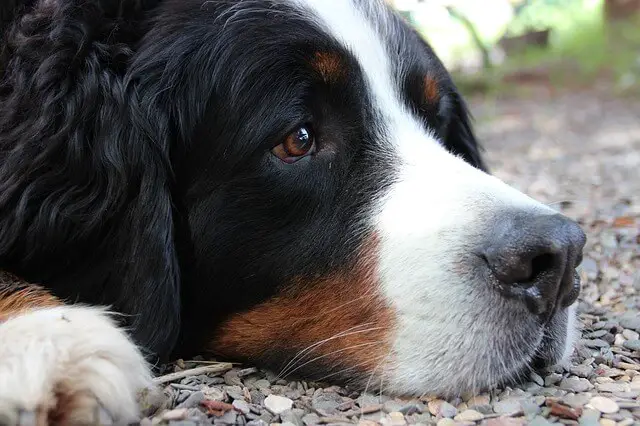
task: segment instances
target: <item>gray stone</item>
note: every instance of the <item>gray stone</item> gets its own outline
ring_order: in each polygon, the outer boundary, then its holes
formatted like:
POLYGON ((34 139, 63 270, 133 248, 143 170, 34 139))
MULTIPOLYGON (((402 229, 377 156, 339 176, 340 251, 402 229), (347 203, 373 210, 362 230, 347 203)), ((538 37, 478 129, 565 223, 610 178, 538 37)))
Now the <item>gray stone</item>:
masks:
POLYGON ((342 396, 332 392, 324 392, 312 398, 312 404, 313 408, 319 411, 324 415, 334 415, 339 411, 338 408, 343 402, 342 396))
POLYGON ((235 409, 243 414, 247 414, 251 411, 250 406, 246 401, 239 399, 235 399, 232 404, 235 409))
POLYGON ((493 414, 494 412, 493 407, 489 404, 480 404, 476 405, 472 405, 467 408, 469 408, 479 412, 485 415, 493 414))
POLYGON ((619 392, 624 392, 628 390, 629 385, 625 383, 596 383, 596 389, 600 392, 612 392, 610 393, 619 392))
POLYGON ((231 371, 227 371, 224 375, 224 381, 226 385, 231 386, 242 386, 242 381, 239 377, 238 372, 237 370, 229 370, 231 371))
POLYGON ((282 422, 287 422, 292 424, 296 426, 304 426, 303 417, 305 415, 305 411, 301 409, 292 409, 284 412, 280 414, 280 419, 281 417, 282 422))
POLYGON ((494 402, 493 407, 494 411, 499 414, 509 414, 523 410, 519 400, 517 399, 505 399, 505 400, 494 402))
POLYGON ((602 329, 588 333, 584 334, 584 338, 587 339, 593 339, 600 338, 604 336, 609 333, 608 330, 602 329))
POLYGON ((457 411, 456 407, 445 401, 440 406, 440 415, 443 417, 449 418, 453 418, 457 413, 457 411))
POLYGON ((544 380, 541 376, 534 372, 531 372, 530 375, 531 381, 537 385, 540 386, 544 386, 544 380))
POLYGON ((379 396, 367 393, 365 393, 361 395, 356 399, 356 402, 361 408, 376 405, 381 403, 379 396))
POLYGON ((528 424, 530 425, 528 426, 551 426, 552 424, 545 418, 541 416, 537 416, 531 420, 528 424))
POLYGON ((541 410, 540 406, 535 402, 530 400, 523 400, 519 402, 526 417, 531 418, 532 418, 537 415, 540 414, 541 410))
POLYGON ((245 399, 244 394, 241 387, 239 386, 225 386, 223 389, 232 400, 236 400, 239 399, 243 400, 245 399))
POLYGON ((623 347, 630 350, 635 351, 640 351, 640 339, 637 339, 633 340, 628 340, 623 343, 623 347))
POLYGON ((255 389, 269 388, 270 387, 270 383, 268 380, 264 379, 262 379, 255 381, 255 383, 253 385, 255 389))
POLYGON ((636 315, 632 316, 626 316, 620 319, 620 324, 623 328, 635 330, 636 332, 640 332, 640 316, 636 315))
POLYGON ((213 422, 214 424, 223 425, 235 425, 237 422, 237 414, 238 413, 233 410, 229 410, 219 417, 215 417, 213 422))
POLYGON ((562 375, 557 373, 552 373, 548 375, 547 375, 544 380, 544 385, 547 387, 552 386, 561 381, 562 379, 562 375))
POLYGON ((259 405, 263 405, 264 399, 265 399, 265 395, 261 392, 257 390, 251 390, 250 392, 251 402, 254 404, 259 405))
POLYGON ((400 409, 396 410, 406 415, 410 415, 416 413, 420 414, 424 412, 427 408, 423 404, 419 402, 415 402, 415 403, 408 404, 403 406, 400 409))
POLYGON ((199 392, 194 392, 190 395, 180 404, 175 408, 192 408, 198 406, 205 398, 205 394, 201 391, 197 391, 199 392))
POLYGON ((586 393, 570 393, 561 398, 564 403, 573 407, 582 407, 587 404, 593 395, 587 391, 586 393))
POLYGON ((580 426, 600 426, 599 420, 601 413, 596 410, 592 409, 585 409, 582 414, 578 420, 580 426))
POLYGON ((592 366, 588 365, 581 364, 579 365, 571 366, 570 369, 571 374, 584 378, 589 378, 593 373, 594 369, 592 366))
POLYGON ((581 343, 590 348, 596 348, 596 349, 610 346, 610 344, 604 340, 600 339, 582 339, 581 343))
POLYGON ((587 379, 575 377, 569 377, 564 379, 560 382, 559 387, 564 390, 570 391, 576 393, 585 392, 592 388, 591 383, 587 379))
POLYGON ((318 425, 320 422, 320 417, 317 415, 312 413, 304 416, 302 418, 303 423, 307 426, 311 426, 318 425))
POLYGON ((386 413, 397 412, 401 410, 403 406, 402 404, 398 402, 393 400, 388 400, 390 401, 386 401, 383 405, 383 409, 386 413))

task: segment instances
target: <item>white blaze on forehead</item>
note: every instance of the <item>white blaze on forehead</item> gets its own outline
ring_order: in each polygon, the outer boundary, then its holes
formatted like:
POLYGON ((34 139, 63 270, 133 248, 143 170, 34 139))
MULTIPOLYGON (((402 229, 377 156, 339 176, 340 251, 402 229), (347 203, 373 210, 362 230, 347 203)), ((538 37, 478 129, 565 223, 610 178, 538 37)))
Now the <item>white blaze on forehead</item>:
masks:
POLYGON ((356 5, 353 0, 290 0, 300 8, 311 13, 315 21, 348 51, 356 58, 369 89, 374 108, 385 115, 383 122, 377 123, 382 134, 389 133, 391 128, 398 126, 417 128, 418 124, 406 110, 400 98, 397 73, 402 71, 393 62, 389 53, 387 43, 394 42, 393 37, 384 37, 386 33, 392 31, 389 12, 379 0, 365 0, 356 5), (366 12, 360 8, 367 8, 366 12))

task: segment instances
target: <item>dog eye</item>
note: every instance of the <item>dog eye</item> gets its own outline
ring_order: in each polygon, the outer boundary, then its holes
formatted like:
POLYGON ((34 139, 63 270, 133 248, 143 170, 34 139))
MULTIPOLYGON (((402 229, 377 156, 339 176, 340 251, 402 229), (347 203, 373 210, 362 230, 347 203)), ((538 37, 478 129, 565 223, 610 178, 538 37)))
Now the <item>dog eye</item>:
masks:
POLYGON ((299 127, 289 134, 288 134, 283 143, 273 148, 272 153, 284 162, 291 163, 295 162, 314 152, 316 144, 314 134, 309 125, 304 125, 299 127))

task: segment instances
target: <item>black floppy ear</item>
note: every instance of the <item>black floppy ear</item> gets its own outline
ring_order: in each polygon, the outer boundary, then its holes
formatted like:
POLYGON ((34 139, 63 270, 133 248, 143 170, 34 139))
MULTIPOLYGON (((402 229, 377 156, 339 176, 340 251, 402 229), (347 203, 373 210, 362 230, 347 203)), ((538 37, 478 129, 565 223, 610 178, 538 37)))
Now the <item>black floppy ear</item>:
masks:
POLYGON ((51 2, 9 30, 4 58, 11 58, 0 67, 0 149, 0 268, 13 272, 30 281, 44 284, 57 295, 72 301, 109 305, 123 316, 135 340, 149 351, 162 357, 172 350, 180 325, 179 269, 174 241, 174 223, 171 191, 170 142, 167 117, 159 110, 140 106, 136 84, 124 84, 126 65, 133 53, 126 43, 118 43, 118 37, 129 41, 137 36, 116 18, 106 19, 100 1, 75 1, 51 2))
POLYGON ((451 117, 446 132, 445 143, 448 149, 454 154, 459 155, 472 165, 486 172, 490 172, 482 156, 482 148, 478 142, 471 123, 471 117, 466 104, 463 98, 457 91, 452 94, 452 100, 451 117))

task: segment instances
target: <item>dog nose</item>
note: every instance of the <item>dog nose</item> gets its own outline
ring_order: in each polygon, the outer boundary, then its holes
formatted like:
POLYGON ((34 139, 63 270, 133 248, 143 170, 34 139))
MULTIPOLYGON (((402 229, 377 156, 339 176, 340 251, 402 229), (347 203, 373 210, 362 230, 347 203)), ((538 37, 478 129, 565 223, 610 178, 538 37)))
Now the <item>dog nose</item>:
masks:
POLYGON ((491 236, 482 250, 482 255, 498 282, 497 287, 504 296, 522 300, 530 312, 547 320, 554 313, 558 306, 567 307, 574 303, 580 291, 580 281, 575 269, 582 260, 582 251, 587 238, 577 223, 559 214, 547 215, 524 214, 520 213, 502 219, 496 223, 491 236))

